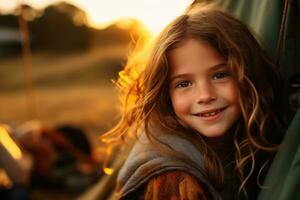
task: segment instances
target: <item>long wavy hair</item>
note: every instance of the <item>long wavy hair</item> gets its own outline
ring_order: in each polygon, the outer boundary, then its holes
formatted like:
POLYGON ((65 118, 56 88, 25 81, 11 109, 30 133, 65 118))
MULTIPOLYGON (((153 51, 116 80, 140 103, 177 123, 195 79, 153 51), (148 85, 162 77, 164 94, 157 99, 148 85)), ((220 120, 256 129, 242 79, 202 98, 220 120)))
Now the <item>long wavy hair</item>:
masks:
POLYGON ((279 141, 273 139, 284 129, 281 115, 282 111, 281 85, 282 81, 276 67, 249 30, 244 24, 230 15, 209 6, 189 8, 186 13, 174 19, 144 51, 139 51, 129 59, 123 71, 120 72, 118 81, 116 82, 120 92, 120 98, 122 106, 120 121, 115 127, 103 135, 102 139, 108 143, 124 140, 127 136, 134 136, 141 132, 145 132, 149 138, 153 136, 152 126, 163 130, 167 130, 182 137, 188 137, 195 143, 204 156, 208 175, 216 186, 224 182, 224 174, 223 167, 217 155, 204 140, 196 141, 192 139, 194 131, 181 126, 174 112, 168 91, 170 66, 168 64, 167 53, 176 48, 187 38, 191 38, 201 41, 205 41, 218 51, 226 61, 233 77, 237 82, 240 94, 239 103, 242 112, 241 119, 233 126, 235 153, 235 165, 240 178, 240 184, 239 191, 244 190, 246 183, 253 174, 256 161, 255 154, 259 151, 276 151, 279 141))

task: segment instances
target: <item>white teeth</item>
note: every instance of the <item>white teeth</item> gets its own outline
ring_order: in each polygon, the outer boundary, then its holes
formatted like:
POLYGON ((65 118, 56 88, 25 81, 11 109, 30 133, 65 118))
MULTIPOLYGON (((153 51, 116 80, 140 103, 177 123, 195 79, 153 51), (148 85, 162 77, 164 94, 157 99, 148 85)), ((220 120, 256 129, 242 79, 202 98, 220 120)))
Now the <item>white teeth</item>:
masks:
POLYGON ((210 112, 212 113, 207 113, 202 115, 202 116, 207 117, 212 116, 217 114, 217 112, 210 112))
POLYGON ((220 112, 222 111, 220 110, 218 110, 213 112, 201 114, 200 115, 204 117, 208 117, 213 116, 219 113, 220 112))

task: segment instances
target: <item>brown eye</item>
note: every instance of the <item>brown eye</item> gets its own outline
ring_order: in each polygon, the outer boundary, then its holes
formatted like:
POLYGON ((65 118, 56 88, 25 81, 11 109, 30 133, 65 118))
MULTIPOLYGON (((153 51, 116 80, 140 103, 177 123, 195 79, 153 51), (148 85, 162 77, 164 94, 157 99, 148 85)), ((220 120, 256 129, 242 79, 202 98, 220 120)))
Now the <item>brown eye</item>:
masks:
POLYGON ((179 82, 177 85, 176 83, 176 88, 183 88, 191 86, 192 83, 189 81, 183 81, 179 82))
POLYGON ((221 79, 226 77, 229 76, 229 73, 225 72, 219 72, 215 74, 214 75, 212 78, 214 80, 221 79))

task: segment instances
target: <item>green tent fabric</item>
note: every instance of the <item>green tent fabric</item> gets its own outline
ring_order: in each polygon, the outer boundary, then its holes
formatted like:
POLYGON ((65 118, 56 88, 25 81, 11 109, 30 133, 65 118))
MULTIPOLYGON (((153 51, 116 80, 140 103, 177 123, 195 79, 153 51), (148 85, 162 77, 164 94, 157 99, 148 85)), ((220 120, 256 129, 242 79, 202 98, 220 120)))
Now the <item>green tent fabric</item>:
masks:
POLYGON ((264 186, 259 195, 258 200, 264 200, 268 199, 277 200, 286 200, 299 199, 300 190, 300 109, 299 109, 291 123, 287 131, 282 144, 281 149, 277 153, 274 159, 268 172, 267 176, 263 185, 264 186))
POLYGON ((240 1, 232 0, 216 0, 215 3, 222 9, 238 18, 250 27, 257 36, 261 41, 269 53, 271 55, 275 55, 276 48, 277 44, 277 40, 279 33, 281 18, 283 7, 283 1, 265 0, 238 0, 240 1))

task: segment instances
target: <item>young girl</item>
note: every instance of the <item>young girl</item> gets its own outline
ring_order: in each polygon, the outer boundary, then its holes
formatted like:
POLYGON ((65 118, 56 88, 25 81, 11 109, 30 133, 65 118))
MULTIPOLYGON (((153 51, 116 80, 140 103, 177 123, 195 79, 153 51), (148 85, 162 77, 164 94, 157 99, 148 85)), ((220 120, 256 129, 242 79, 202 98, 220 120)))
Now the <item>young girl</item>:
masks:
POLYGON ((117 126, 103 136, 104 139, 113 138, 122 140, 129 135, 135 135, 137 140, 130 154, 118 175, 117 190, 117 199, 186 199, 190 200, 203 199, 256 199, 268 165, 272 159, 272 153, 277 149, 283 130, 281 111, 282 100, 281 80, 275 66, 267 56, 246 26, 236 19, 227 14, 208 6, 190 8, 185 14, 177 18, 167 26, 157 38, 146 55, 136 57, 128 62, 127 66, 120 74, 118 85, 121 89, 123 102, 122 118, 117 126))

